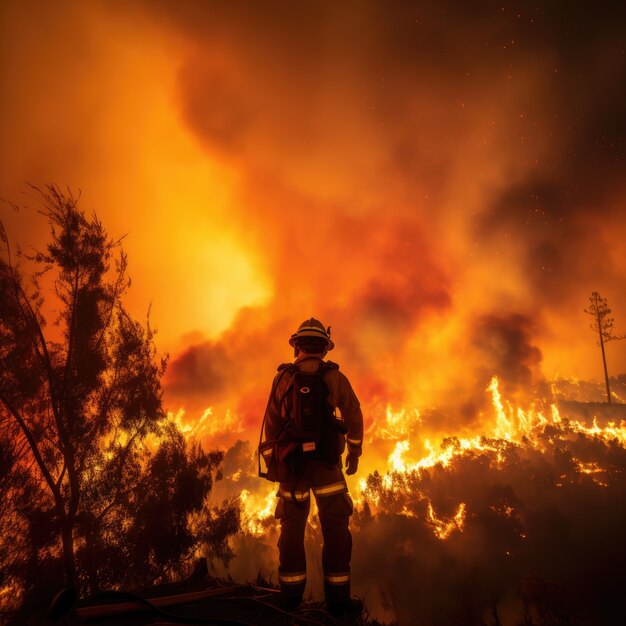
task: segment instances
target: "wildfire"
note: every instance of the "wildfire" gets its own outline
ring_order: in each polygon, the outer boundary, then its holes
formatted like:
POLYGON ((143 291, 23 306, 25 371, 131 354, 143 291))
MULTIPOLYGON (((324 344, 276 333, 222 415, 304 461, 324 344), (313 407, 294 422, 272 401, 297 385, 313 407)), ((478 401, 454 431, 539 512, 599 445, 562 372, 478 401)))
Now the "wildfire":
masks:
POLYGON ((199 419, 185 419, 185 409, 179 409, 176 413, 168 412, 167 418, 177 426, 187 439, 191 438, 200 439, 226 433, 237 434, 243 431, 241 422, 233 412, 228 408, 223 415, 217 420, 212 407, 208 407, 203 412, 199 419))
MULTIPOLYGON (((626 444, 626 424, 611 422, 602 427, 595 417, 590 427, 579 421, 562 417, 555 403, 545 403, 539 406, 532 402, 527 408, 516 406, 503 396, 498 377, 493 376, 486 390, 491 396, 492 416, 482 421, 482 433, 467 437, 447 437, 436 447, 429 438, 424 438, 422 444, 426 452, 420 459, 410 461, 409 456, 421 437, 416 433, 422 422, 420 412, 416 409, 394 410, 387 404, 383 419, 369 430, 368 439, 372 445, 386 441, 393 441, 393 448, 387 459, 387 470, 381 475, 375 471, 366 478, 359 479, 353 498, 358 509, 367 504, 374 513, 391 502, 397 505, 395 509, 401 515, 422 520, 439 540, 447 540, 454 532, 464 532, 469 506, 462 500, 446 503, 446 509, 455 513, 446 515, 437 511, 441 509, 421 486, 420 480, 424 475, 438 467, 454 471, 456 461, 466 455, 483 455, 494 468, 502 467, 516 450, 530 450, 543 453, 550 442, 560 437, 567 441, 582 437, 601 440, 605 445, 615 441, 623 448, 626 444)), ((275 504, 275 489, 271 486, 267 493, 254 494, 247 489, 241 490, 242 524, 245 532, 257 537, 262 537, 275 522, 273 515, 275 504)), ((605 487, 606 470, 595 460, 572 458, 573 468, 580 474, 588 476, 600 487, 605 487)), ((502 509, 504 515, 512 517, 514 509, 506 504, 502 509)))
POLYGON ((444 540, 448 538, 454 530, 462 531, 465 522, 466 510, 466 504, 462 503, 459 505, 456 513, 452 519, 438 518, 435 512, 431 502, 428 502, 428 522, 432 527, 435 534, 439 539, 444 540))
POLYGON ((276 488, 271 488, 264 497, 256 494, 252 494, 248 489, 243 489, 240 493, 239 497, 242 511, 241 524, 243 531, 256 537, 260 537, 266 534, 268 526, 272 523, 274 512, 276 505, 276 488))
MULTIPOLYGON (((524 449, 545 452, 547 443, 555 437, 574 439, 578 436, 600 439, 603 443, 618 442, 621 447, 626 443, 626 427, 624 423, 609 422, 604 426, 599 425, 596 417, 590 427, 579 421, 562 417, 555 403, 545 403, 540 409, 533 403, 528 408, 516 407, 502 396, 498 376, 493 376, 486 390, 491 396, 493 411, 491 421, 483 422, 483 433, 468 437, 450 437, 443 440, 438 449, 425 437, 423 444, 427 454, 412 462, 407 458, 413 446, 411 438, 397 436, 410 430, 407 426, 403 427, 397 417, 411 415, 409 411, 386 412, 387 423, 392 423, 393 429, 386 424, 376 429, 378 434, 393 433, 396 440, 392 451, 388 457, 388 467, 386 473, 375 480, 362 478, 358 484, 358 493, 355 499, 360 506, 366 502, 375 510, 381 506, 381 492, 392 501, 402 496, 404 501, 426 504, 424 519, 439 539, 445 540, 455 531, 463 531, 468 506, 463 502, 458 502, 455 516, 446 518, 438 516, 430 497, 416 486, 424 472, 437 467, 450 468, 458 458, 468 455, 484 455, 497 467, 505 463, 508 455, 516 449, 524 449)), ((574 465, 581 474, 589 475, 598 486, 605 487, 606 483, 598 479, 607 471, 596 461, 586 461, 573 458, 574 465)), ((418 517, 414 509, 403 504, 398 507, 402 515, 418 517)))
POLYGON ((497 452, 500 463, 503 458, 500 453, 507 443, 534 447, 542 450, 541 440, 549 428, 556 428, 567 434, 581 434, 592 437, 597 437, 606 442, 617 440, 623 447, 626 443, 626 425, 623 421, 618 425, 612 421, 602 428, 594 416, 592 427, 575 420, 562 418, 556 404, 550 404, 547 416, 532 404, 528 409, 516 407, 502 398, 497 376, 493 376, 487 389, 491 394, 496 423, 484 434, 469 438, 452 437, 444 442, 440 451, 435 450, 429 439, 425 439, 424 445, 430 454, 413 463, 408 463, 404 457, 411 447, 409 439, 397 441, 388 461, 389 466, 393 472, 410 472, 432 467, 438 464, 448 466, 453 458, 468 450, 497 452))
POLYGON ((375 422, 370 430, 368 434, 367 440, 370 444, 380 439, 389 440, 398 439, 402 437, 407 437, 413 434, 421 424, 421 416, 419 410, 415 408, 402 408, 396 411, 393 410, 391 404, 387 403, 385 410, 385 419, 380 422, 375 422))

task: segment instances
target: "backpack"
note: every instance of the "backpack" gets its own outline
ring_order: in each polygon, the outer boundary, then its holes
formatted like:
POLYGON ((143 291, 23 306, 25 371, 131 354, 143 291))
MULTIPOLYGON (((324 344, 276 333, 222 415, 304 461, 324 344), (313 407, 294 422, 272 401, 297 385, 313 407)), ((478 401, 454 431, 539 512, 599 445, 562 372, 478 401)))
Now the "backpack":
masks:
POLYGON ((285 364, 278 368, 282 373, 276 383, 272 393, 276 392, 277 385, 285 374, 292 378, 286 391, 278 404, 285 409, 286 419, 276 439, 262 442, 265 420, 262 425, 259 446, 259 476, 275 482, 287 482, 303 475, 307 461, 315 459, 331 466, 339 464, 339 434, 347 431, 342 421, 336 418, 333 407, 326 402, 330 391, 323 377, 330 369, 339 369, 337 364, 327 361, 315 372, 303 372, 294 364, 285 364), (261 469, 261 457, 268 468, 264 473, 261 469))

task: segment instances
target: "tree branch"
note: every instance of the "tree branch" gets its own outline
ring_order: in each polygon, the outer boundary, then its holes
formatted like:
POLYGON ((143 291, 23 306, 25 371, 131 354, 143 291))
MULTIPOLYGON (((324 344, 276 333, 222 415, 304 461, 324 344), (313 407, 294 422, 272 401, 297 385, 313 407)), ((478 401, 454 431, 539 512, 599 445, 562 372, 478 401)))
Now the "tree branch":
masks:
MULTIPOLYGON (((138 436, 147 422, 147 417, 130 438, 122 451, 118 460, 118 466, 123 465, 135 440, 138 436)), ((126 490, 117 490, 115 496, 112 501, 96 516, 96 520, 99 521, 119 502, 120 497, 126 493, 126 490)))
POLYGON ((0 400, 12 415, 20 427, 26 438, 30 446, 32 453, 41 473, 52 493, 59 513, 63 517, 65 517, 65 510, 60 492, 55 482, 40 453, 37 443, 32 433, 17 410, 7 398, 2 394, 0 394, 0 400))
POLYGON ((107 320, 101 331, 96 343, 96 349, 99 348, 106 331, 110 325, 115 307, 120 291, 123 278, 125 274, 127 263, 126 257, 122 250, 121 254, 120 265, 120 269, 114 288, 111 305, 107 314, 107 320))
POLYGON ((76 312, 78 287, 79 272, 77 267, 75 270, 74 280, 72 290, 72 301, 69 326, 68 348, 67 349, 66 361, 64 369, 62 389, 63 391, 63 395, 65 395, 71 360, 74 340, 74 332, 76 312))
POLYGON ((35 336, 29 335, 36 354, 46 373, 51 402, 50 402, 54 417, 60 437, 62 441, 66 440, 67 434, 59 414, 59 404, 54 382, 54 372, 52 368, 52 364, 45 337, 32 307, 30 301, 19 280, 12 265, 9 262, 9 268, 12 275, 12 281, 14 288, 16 301, 21 312, 23 320, 27 325, 31 325, 35 332, 35 336), (25 310, 22 302, 25 302, 29 310, 25 310))
POLYGON ((59 489, 67 469, 67 465, 65 459, 64 460, 62 470, 56 482, 57 489, 58 487, 59 489))

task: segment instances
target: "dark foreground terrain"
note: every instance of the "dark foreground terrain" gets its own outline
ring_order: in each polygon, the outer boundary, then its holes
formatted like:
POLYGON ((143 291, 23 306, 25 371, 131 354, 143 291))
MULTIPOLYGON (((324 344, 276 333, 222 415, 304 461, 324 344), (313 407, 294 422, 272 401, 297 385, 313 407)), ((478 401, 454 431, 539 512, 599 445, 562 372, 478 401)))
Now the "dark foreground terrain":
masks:
POLYGON ((272 626, 303 625, 335 626, 345 624, 377 626, 378 622, 370 619, 365 608, 361 616, 335 618, 327 612, 324 602, 305 602, 296 612, 287 612, 280 608, 278 589, 261 580, 254 584, 242 585, 208 576, 206 570, 206 563, 200 561, 193 574, 185 581, 156 586, 134 592, 105 592, 93 597, 76 600, 72 593, 62 592, 51 603, 49 598, 42 597, 38 603, 30 603, 18 611, 8 623, 10 626, 42 624, 64 626, 83 624, 90 624, 127 626, 193 624, 224 626, 272 626))

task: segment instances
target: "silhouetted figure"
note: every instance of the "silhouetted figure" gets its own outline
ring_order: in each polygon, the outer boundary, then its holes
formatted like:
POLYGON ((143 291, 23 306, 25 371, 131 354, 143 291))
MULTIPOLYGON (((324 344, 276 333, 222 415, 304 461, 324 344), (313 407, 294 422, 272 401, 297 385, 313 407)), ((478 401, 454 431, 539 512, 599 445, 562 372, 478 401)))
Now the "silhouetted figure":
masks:
POLYGON ((275 514, 281 525, 279 548, 279 576, 284 606, 293 610, 301 603, 306 581, 306 566, 304 546, 304 532, 310 508, 310 489, 316 497, 324 543, 323 560, 326 599, 330 611, 337 616, 359 608, 350 598, 350 563, 352 542, 348 520, 354 509, 343 474, 341 457, 347 445, 346 474, 355 474, 362 450, 363 420, 359 402, 348 380, 335 363, 323 359, 334 346, 330 333, 319 320, 311 318, 303 322, 288 342, 294 347, 295 362, 279 366, 271 391, 264 418, 264 442, 260 444, 260 457, 266 462, 267 472, 260 475, 279 483, 278 502, 275 514), (334 413, 339 408, 340 420, 334 413))

